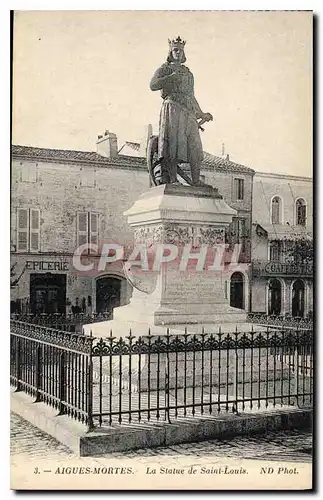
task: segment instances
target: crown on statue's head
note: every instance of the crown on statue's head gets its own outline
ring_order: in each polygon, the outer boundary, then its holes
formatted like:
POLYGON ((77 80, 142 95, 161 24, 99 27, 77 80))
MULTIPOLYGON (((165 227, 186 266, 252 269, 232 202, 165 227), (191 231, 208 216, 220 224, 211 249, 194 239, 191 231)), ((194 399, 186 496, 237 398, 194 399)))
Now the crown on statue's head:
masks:
POLYGON ((176 39, 172 40, 168 39, 168 41, 170 49, 173 49, 175 47, 179 47, 183 49, 186 43, 186 41, 182 40, 180 36, 179 35, 176 39))

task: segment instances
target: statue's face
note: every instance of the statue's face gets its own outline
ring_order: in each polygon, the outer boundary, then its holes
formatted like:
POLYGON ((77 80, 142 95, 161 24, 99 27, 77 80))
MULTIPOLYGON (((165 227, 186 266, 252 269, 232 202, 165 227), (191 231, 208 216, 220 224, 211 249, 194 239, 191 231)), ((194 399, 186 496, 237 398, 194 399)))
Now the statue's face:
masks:
POLYGON ((172 56, 175 62, 181 62, 183 60, 184 56, 184 52, 182 48, 180 47, 176 47, 176 46, 172 48, 172 56))

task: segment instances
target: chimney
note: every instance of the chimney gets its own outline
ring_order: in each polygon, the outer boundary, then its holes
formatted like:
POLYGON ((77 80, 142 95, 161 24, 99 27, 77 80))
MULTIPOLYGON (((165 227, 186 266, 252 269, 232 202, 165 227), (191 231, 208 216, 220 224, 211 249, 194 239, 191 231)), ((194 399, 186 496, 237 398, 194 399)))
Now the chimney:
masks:
POLYGON ((147 151, 148 142, 149 138, 153 135, 153 131, 152 126, 150 123, 149 125, 145 127, 144 134, 142 139, 140 143, 140 147, 139 154, 140 152, 140 157, 146 157, 147 151))
POLYGON ((113 133, 106 130, 104 134, 105 135, 99 135, 96 143, 97 145, 97 154, 107 158, 116 158, 118 155, 118 147, 117 138, 116 134, 113 133))
POLYGON ((225 151, 225 144, 223 143, 222 142, 221 158, 226 161, 229 161, 229 154, 226 154, 225 151))

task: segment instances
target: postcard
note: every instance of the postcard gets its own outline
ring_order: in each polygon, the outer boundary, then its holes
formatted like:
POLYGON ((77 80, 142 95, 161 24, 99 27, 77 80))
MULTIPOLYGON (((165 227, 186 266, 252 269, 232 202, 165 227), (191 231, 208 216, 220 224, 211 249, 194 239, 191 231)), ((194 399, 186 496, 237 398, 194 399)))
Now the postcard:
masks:
POLYGON ((13 12, 11 188, 10 308, 11 490, 214 490, 313 490, 313 361, 313 203, 312 157, 313 15, 312 11, 174 11, 18 10, 13 12))

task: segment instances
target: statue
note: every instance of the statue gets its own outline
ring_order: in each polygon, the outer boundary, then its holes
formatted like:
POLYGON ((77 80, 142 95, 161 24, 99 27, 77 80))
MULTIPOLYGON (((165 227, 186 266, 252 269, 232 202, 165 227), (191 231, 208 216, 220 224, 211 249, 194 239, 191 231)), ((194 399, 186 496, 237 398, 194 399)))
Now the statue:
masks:
POLYGON ((166 63, 157 69, 150 83, 151 91, 161 90, 163 102, 160 115, 159 136, 152 136, 149 142, 147 152, 148 167, 153 185, 177 183, 177 172, 189 184, 197 186, 204 185, 200 179, 200 168, 203 157, 203 153, 199 130, 203 131, 201 124, 213 120, 212 115, 202 111, 194 95, 194 77, 190 70, 183 64, 186 60, 184 50, 185 42, 179 37, 175 40, 169 41, 169 51, 166 63), (191 179, 186 174, 177 164, 190 163, 191 179))

